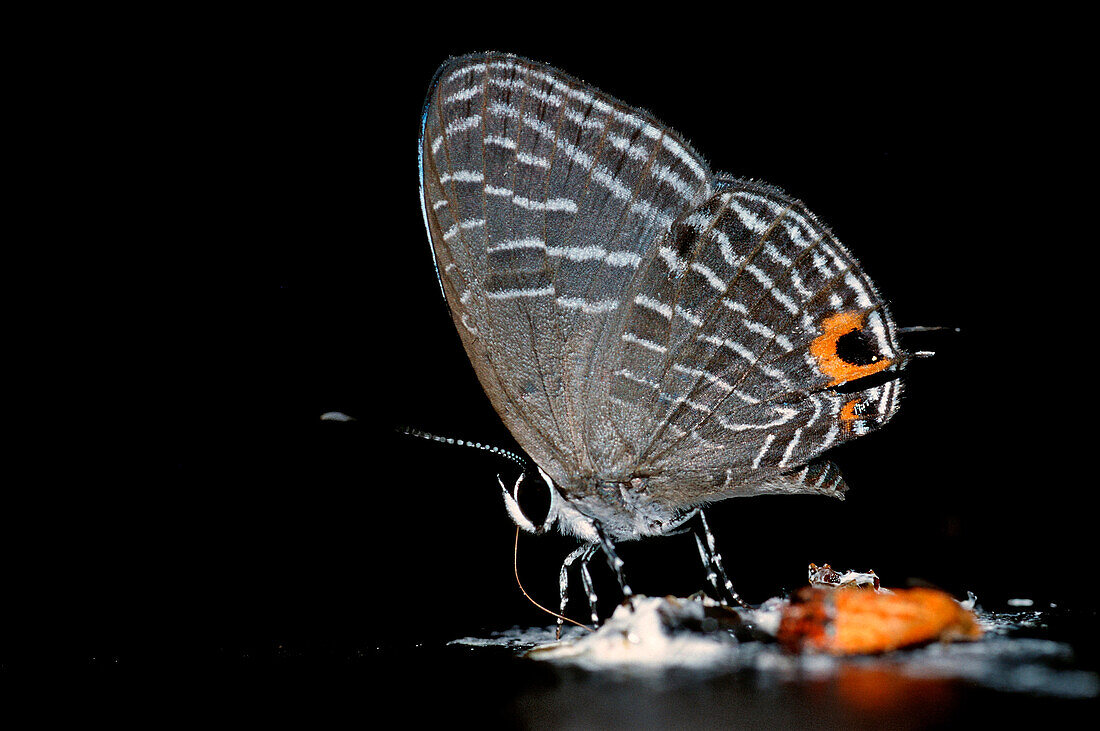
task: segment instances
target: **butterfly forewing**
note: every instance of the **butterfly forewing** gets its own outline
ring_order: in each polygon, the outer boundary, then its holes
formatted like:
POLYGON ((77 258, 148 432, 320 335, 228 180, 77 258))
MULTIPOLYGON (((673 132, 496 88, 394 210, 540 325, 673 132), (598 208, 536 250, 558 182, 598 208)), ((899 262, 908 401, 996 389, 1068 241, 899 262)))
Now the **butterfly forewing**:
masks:
POLYGON ((609 331, 617 341, 624 315, 622 297, 648 252, 679 215, 709 197, 712 176, 703 162, 680 138, 649 117, 550 67, 498 53, 457 58, 443 66, 428 98, 421 141, 424 206, 441 281, 461 335, 485 389, 519 442, 559 483, 568 484, 574 475, 591 474, 610 462, 626 463, 622 432, 610 424, 605 406, 609 375, 597 348, 609 331))

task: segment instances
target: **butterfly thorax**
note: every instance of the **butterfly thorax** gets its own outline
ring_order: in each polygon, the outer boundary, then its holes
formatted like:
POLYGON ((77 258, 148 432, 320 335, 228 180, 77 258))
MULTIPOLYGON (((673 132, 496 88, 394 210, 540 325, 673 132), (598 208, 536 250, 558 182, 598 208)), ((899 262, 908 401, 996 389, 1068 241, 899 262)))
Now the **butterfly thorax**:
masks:
POLYGON ((654 499, 648 489, 651 477, 637 477, 627 480, 611 480, 589 477, 570 488, 555 488, 556 527, 561 533, 591 541, 598 539, 595 521, 599 523, 606 535, 615 541, 634 540, 646 537, 667 535, 675 532, 696 513, 695 507, 674 507, 662 500, 654 499))

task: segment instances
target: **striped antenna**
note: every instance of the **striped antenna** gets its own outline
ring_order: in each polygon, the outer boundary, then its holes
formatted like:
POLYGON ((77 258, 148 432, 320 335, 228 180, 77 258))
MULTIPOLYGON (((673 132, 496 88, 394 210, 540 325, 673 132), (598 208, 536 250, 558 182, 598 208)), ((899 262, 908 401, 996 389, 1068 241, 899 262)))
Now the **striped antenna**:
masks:
POLYGON ((520 455, 498 446, 454 438, 441 436, 406 426, 396 429, 400 433, 431 441, 464 447, 478 449, 504 457, 519 466, 524 472, 528 471, 527 462, 520 455))

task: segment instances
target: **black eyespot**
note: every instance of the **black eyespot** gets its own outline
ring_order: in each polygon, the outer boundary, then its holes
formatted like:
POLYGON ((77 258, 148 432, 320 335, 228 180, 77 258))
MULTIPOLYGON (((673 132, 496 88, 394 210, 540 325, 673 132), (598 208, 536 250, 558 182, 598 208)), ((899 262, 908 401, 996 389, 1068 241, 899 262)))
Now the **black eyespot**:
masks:
POLYGON ((691 227, 684 225, 674 230, 674 236, 673 247, 680 259, 690 259, 696 245, 699 241, 698 233, 691 227))
POLYGON ((839 358, 850 365, 861 366, 869 365, 878 361, 880 356, 870 337, 861 330, 857 329, 839 337, 836 342, 836 353, 839 358))

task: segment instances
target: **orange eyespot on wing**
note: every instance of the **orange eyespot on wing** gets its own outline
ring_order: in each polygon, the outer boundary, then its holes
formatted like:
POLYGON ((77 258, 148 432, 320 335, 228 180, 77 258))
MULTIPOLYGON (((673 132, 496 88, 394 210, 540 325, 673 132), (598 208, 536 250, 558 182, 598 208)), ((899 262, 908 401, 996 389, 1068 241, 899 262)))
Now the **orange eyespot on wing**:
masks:
POLYGON ((860 330, 864 323, 864 313, 855 311, 847 311, 828 316, 822 323, 823 333, 813 340, 809 348, 811 355, 816 361, 818 369, 824 374, 832 378, 829 385, 833 386, 877 373, 893 364, 893 359, 872 355, 866 363, 855 362, 845 359, 838 351, 839 341, 845 336, 860 330))

